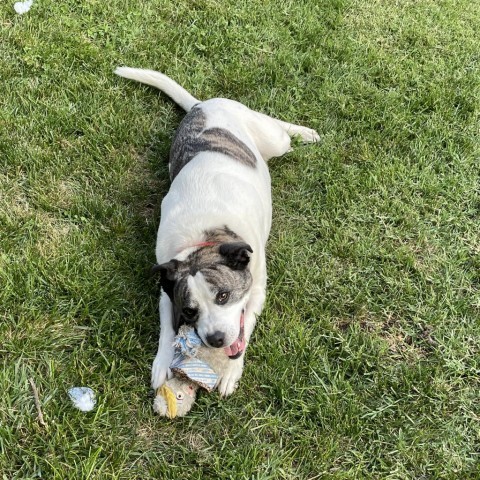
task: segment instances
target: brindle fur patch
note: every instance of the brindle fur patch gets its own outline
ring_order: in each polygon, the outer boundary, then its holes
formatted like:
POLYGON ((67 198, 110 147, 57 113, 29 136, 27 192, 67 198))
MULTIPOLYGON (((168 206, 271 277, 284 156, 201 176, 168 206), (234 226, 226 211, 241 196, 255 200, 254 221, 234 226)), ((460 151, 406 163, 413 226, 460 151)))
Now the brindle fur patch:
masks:
POLYGON ((200 107, 194 107, 184 118, 176 132, 170 152, 170 157, 169 161, 170 169, 170 177, 172 181, 175 178, 184 166, 190 162, 198 153, 208 151, 221 153, 230 157, 249 167, 255 168, 257 159, 251 149, 242 141, 226 129, 216 127, 205 129, 206 121, 206 116, 200 107))

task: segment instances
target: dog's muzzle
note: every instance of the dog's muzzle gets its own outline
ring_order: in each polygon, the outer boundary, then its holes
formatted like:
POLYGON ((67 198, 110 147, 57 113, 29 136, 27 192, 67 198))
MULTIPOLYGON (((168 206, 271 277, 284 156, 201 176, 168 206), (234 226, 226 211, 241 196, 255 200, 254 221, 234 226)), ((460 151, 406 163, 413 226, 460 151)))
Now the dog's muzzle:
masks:
POLYGON ((231 359, 235 359, 239 358, 245 349, 246 345, 244 334, 244 312, 243 310, 240 319, 240 332, 238 337, 229 347, 225 347, 224 350, 227 356, 231 359))

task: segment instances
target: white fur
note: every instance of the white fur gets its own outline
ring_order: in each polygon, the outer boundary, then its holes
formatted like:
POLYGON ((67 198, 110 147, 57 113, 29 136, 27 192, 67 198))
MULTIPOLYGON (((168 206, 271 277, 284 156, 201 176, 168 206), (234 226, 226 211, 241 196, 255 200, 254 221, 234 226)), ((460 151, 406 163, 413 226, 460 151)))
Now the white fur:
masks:
MULTIPOLYGON (((249 267, 253 280, 246 306, 237 304, 228 309, 214 308, 210 292, 205 287, 201 274, 191 278, 189 285, 197 300, 205 304, 199 311, 207 312, 197 327, 202 338, 213 331, 221 318, 229 325, 227 342, 233 342, 238 334, 238 324, 241 310, 245 306, 245 337, 247 344, 265 299, 266 279, 265 247, 270 230, 272 209, 271 200, 270 177, 266 161, 272 157, 282 155, 290 150, 290 136, 299 135, 306 143, 320 140, 318 134, 312 129, 284 122, 254 111, 235 101, 216 98, 200 103, 207 120, 206 128, 219 127, 228 130, 249 147, 257 158, 256 168, 252 168, 220 153, 212 152, 202 152, 195 156, 177 175, 162 203, 160 224, 157 238, 156 255, 159 265, 175 257, 179 259, 186 255, 182 251, 202 241, 203 232, 226 225, 253 248, 249 267)), ((161 330, 158 353, 153 363, 152 374, 152 387, 156 389, 166 381, 170 374, 169 366, 174 354, 173 344, 174 336, 172 325, 172 305, 166 294, 162 293, 160 303, 161 330)), ((187 111, 200 102, 167 76, 156 72, 127 68, 117 68, 116 74, 155 86, 163 91, 187 111)), ((245 353, 235 360, 227 359, 221 367, 219 389, 220 395, 228 395, 233 392, 242 373, 245 353)), ((218 360, 222 349, 212 353, 218 360)))
POLYGON ((162 73, 155 71, 144 69, 140 69, 125 67, 119 67, 113 72, 122 77, 138 81, 150 85, 159 89, 169 96, 180 106, 185 110, 188 111, 199 101, 195 98, 176 82, 162 73))

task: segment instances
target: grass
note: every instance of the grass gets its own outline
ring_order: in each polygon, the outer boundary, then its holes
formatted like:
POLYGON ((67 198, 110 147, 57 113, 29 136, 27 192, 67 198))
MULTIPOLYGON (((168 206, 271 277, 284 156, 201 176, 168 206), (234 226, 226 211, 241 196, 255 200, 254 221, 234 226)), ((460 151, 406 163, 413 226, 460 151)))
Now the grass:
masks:
POLYGON ((479 121, 480 80, 479 71, 480 4, 466 0, 371 1, 349 0, 282 2, 196 0, 171 2, 37 0, 28 14, 16 16, 12 1, 0 5, 0 163, 0 473, 3 479, 350 479, 480 479, 480 409, 478 400, 480 364, 479 121), (298 147, 294 152, 271 162, 275 219, 268 250, 269 286, 267 303, 247 356, 246 368, 238 393, 226 400, 205 393, 187 418, 168 422, 153 415, 148 373, 158 338, 157 289, 145 273, 153 262, 160 201, 168 188, 166 164, 171 137, 183 114, 170 101, 148 88, 116 78, 111 72, 118 64, 154 68, 169 74, 201 99, 223 95, 283 119, 317 128, 324 139, 319 146, 298 147), (98 394, 97 410, 86 415, 72 408, 65 391, 72 385, 90 385, 98 394), (39 426, 28 378, 35 378, 47 426, 39 426))

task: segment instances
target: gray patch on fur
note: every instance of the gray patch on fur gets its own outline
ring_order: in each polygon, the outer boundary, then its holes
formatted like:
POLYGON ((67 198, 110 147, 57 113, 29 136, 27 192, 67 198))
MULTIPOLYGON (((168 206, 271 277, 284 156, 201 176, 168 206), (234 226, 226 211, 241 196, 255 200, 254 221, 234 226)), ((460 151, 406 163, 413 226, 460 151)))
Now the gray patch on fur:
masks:
POLYGON ((245 297, 252 284, 252 277, 248 269, 240 271, 238 270, 233 270, 225 265, 221 264, 216 264, 216 265, 201 270, 206 282, 211 286, 211 289, 215 295, 223 291, 228 291, 230 295, 227 303, 236 303, 245 297))
POLYGON ((176 132, 170 152, 170 157, 169 161, 170 169, 170 177, 172 181, 175 178, 184 166, 190 162, 198 153, 208 151, 221 153, 230 157, 249 167, 255 168, 257 159, 251 149, 242 141, 226 129, 216 127, 205 129, 206 121, 206 116, 200 107, 194 107, 184 118, 176 132))
POLYGON ((225 243, 232 242, 238 242, 242 238, 234 232, 226 225, 224 226, 204 231, 204 241, 207 242, 225 243))

